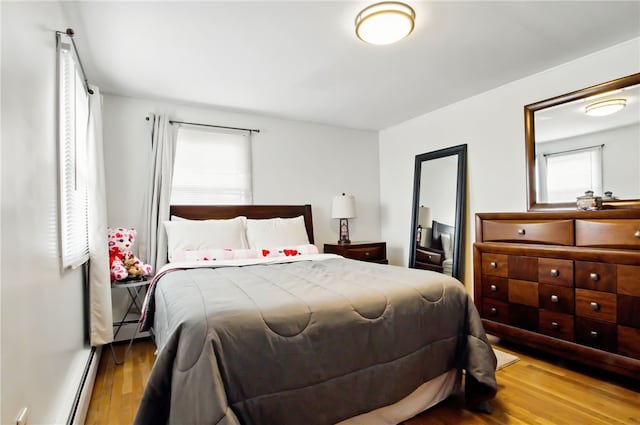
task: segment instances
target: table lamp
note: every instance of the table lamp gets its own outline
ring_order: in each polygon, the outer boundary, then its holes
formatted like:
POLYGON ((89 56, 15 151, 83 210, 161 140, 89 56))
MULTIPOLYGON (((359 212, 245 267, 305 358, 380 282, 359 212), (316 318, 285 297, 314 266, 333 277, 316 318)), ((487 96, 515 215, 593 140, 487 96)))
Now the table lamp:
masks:
POLYGON ((340 219, 340 237, 338 244, 350 244, 348 225, 348 218, 355 218, 355 200, 353 196, 342 193, 342 195, 334 196, 332 204, 332 218, 336 219, 340 219))

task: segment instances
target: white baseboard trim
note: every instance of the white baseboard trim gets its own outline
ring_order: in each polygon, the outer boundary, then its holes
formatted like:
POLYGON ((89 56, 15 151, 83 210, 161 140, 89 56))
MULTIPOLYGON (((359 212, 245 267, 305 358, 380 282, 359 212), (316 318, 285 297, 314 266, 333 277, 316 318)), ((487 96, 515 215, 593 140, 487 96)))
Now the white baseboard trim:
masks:
POLYGON ((102 353, 102 347, 97 348, 92 347, 91 351, 80 386, 76 395, 75 401, 67 421, 67 425, 84 425, 87 415, 94 385, 102 353))

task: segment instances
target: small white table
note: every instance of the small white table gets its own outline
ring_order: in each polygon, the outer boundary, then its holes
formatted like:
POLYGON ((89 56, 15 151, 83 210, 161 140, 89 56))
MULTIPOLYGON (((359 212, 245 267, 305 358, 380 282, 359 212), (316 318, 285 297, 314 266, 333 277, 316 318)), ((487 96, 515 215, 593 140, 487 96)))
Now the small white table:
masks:
POLYGON ((138 333, 138 324, 143 305, 144 299, 148 285, 149 285, 152 279, 142 279, 119 281, 113 281, 111 285, 111 289, 123 288, 127 290, 130 298, 130 302, 124 314, 120 320, 112 322, 115 329, 114 336, 114 341, 124 324, 136 324, 135 330, 130 339, 129 343, 122 360, 118 360, 112 343, 110 343, 113 360, 116 365, 120 365, 124 363, 131 348, 132 344, 138 333), (138 319, 127 319, 128 315, 138 313, 138 319))

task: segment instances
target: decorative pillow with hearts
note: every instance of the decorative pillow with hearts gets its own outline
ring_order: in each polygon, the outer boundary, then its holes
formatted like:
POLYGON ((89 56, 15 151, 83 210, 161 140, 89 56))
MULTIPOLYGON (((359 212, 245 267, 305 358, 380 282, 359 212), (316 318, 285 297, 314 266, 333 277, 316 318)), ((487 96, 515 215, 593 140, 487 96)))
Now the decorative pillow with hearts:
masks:
POLYGON ((175 252, 171 262, 181 261, 214 261, 240 259, 251 259, 281 257, 293 257, 320 253, 315 245, 309 244, 296 246, 272 248, 236 249, 227 248, 221 249, 186 250, 175 252))

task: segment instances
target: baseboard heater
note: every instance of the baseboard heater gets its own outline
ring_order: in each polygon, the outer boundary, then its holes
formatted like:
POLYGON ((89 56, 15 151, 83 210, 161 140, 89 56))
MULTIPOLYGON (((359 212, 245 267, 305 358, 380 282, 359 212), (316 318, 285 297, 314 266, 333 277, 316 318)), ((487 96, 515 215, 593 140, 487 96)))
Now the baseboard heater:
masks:
POLYGON ((83 372, 81 381, 78 389, 66 424, 69 425, 84 425, 88 410, 92 392, 101 356, 102 348, 91 347, 91 350, 85 367, 83 372))

